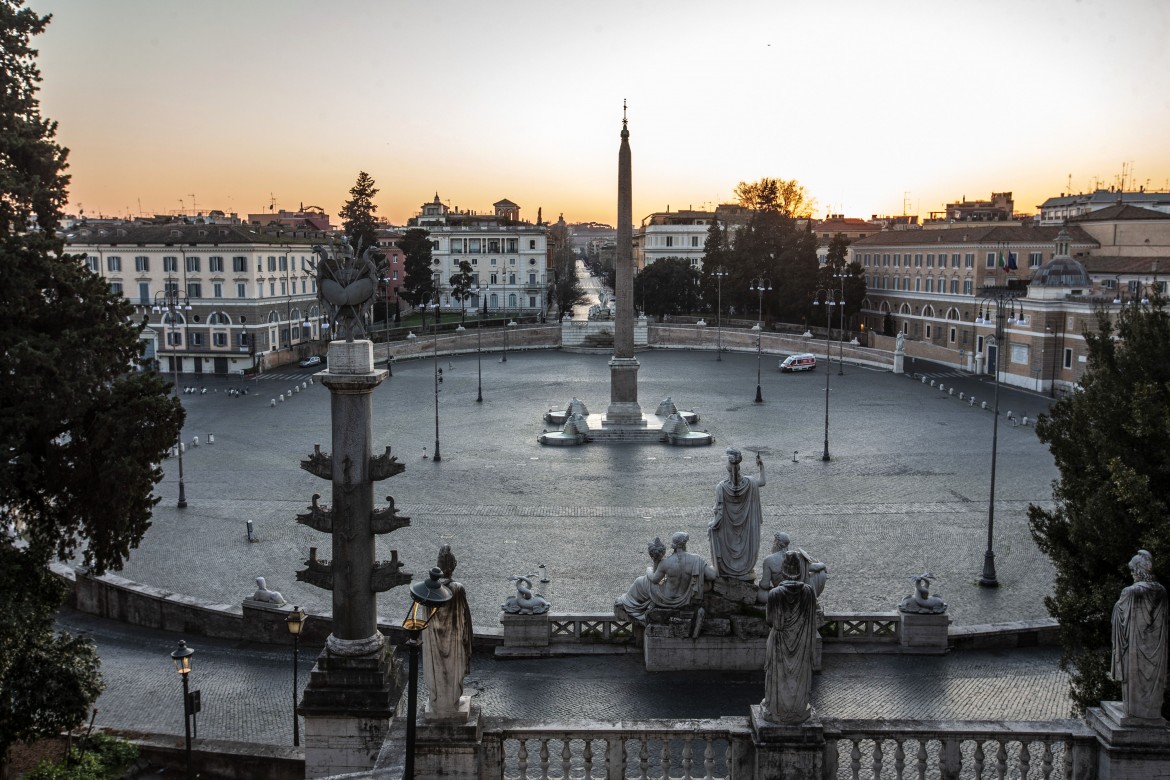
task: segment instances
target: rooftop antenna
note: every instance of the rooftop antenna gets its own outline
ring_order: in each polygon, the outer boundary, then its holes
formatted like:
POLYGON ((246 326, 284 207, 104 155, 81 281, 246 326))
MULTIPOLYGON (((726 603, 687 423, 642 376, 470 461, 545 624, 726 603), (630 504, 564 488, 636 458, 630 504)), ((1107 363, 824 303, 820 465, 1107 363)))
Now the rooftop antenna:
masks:
POLYGON ((192 209, 193 215, 197 214, 197 210, 196 203, 195 194, 188 194, 192 201, 192 209))
POLYGON ((1072 173, 1068 174, 1068 181, 1067 185, 1066 192, 1071 195, 1071 185, 1072 173))
POLYGON ((907 216, 907 205, 909 200, 910 192, 908 191, 904 191, 903 205, 903 209, 902 216, 907 216))
POLYGON ((275 208, 276 201, 273 193, 270 192, 270 212, 274 212, 275 208))

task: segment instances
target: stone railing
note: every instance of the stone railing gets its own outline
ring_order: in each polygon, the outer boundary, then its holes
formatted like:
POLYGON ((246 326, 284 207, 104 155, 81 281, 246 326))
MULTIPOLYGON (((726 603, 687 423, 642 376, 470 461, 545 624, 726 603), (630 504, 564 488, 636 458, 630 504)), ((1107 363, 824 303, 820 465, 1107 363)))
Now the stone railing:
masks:
MULTIPOLYGON (((1036 778, 1078 780, 1095 776, 1098 743, 1091 729, 1081 720, 1022 722, 998 721, 900 721, 827 719, 800 727, 813 739, 803 741, 797 751, 805 753, 797 775, 812 780, 902 778, 1036 778)), ((749 718, 726 717, 715 720, 535 722, 484 718, 479 777, 506 780, 589 778, 664 780, 675 778, 715 780, 763 779, 758 767, 768 765, 761 753, 772 749, 766 740, 761 741, 749 718)))
POLYGON ((535 723, 511 720, 485 720, 483 735, 483 777, 503 780, 527 780, 531 778, 604 778, 611 780, 627 778, 719 778, 752 777, 749 751, 752 738, 747 722, 741 717, 714 720, 628 721, 615 722, 587 721, 556 723, 535 723))
POLYGON ((822 624, 819 629, 819 634, 825 643, 851 643, 855 642, 896 644, 900 642, 902 617, 898 612, 867 613, 857 612, 842 612, 838 613, 826 613, 822 624))
POLYGON ((825 720, 824 725, 825 746, 823 778, 930 777, 951 780, 962 778, 1062 778, 1072 780, 1093 777, 1096 769, 1097 742, 1090 728, 1082 720, 1061 720, 1034 722, 988 721, 901 721, 825 720))
POLYGON ((635 638, 633 622, 619 618, 612 613, 593 613, 565 614, 555 613, 549 615, 549 643, 577 643, 590 642, 620 644, 634 644, 635 638))

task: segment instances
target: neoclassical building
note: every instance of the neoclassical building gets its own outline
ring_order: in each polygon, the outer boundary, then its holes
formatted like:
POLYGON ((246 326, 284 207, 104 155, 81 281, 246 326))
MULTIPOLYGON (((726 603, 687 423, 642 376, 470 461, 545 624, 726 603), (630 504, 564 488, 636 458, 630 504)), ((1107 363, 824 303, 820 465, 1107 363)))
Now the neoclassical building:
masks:
POLYGON ((491 312, 507 316, 536 315, 544 310, 548 278, 548 251, 547 226, 539 220, 534 224, 520 219, 520 206, 507 199, 494 203, 492 212, 486 214, 449 208, 436 194, 433 201, 421 205, 419 214, 411 219, 408 226, 427 229, 432 243, 432 267, 441 308, 449 310, 486 308, 491 312), (462 303, 452 296, 451 276, 458 272, 460 261, 467 261, 472 268, 473 290, 481 290, 462 303))
POLYGON ((940 361, 976 373, 992 373, 999 360, 1000 381, 1054 395, 1075 387, 1086 367, 1084 332, 1095 328, 1097 312, 1145 299, 1156 289, 1164 293, 1170 265, 1170 215, 1120 204, 1083 215, 1062 226, 986 226, 885 232, 856 241, 850 248, 850 260, 862 264, 868 288, 860 330, 881 334, 889 317, 895 331, 906 335, 909 355, 940 361), (995 344, 996 312, 1004 311, 1003 354, 995 344))
POLYGON ((327 242, 327 235, 316 231, 242 225, 168 223, 88 226, 80 222, 65 235, 67 252, 84 255, 89 268, 107 280, 112 289, 130 301, 149 326, 143 331, 148 357, 157 361, 161 370, 200 374, 226 374, 281 365, 322 351, 321 340, 328 340, 328 318, 317 299, 316 278, 310 267, 313 245, 327 242), (156 311, 169 295, 180 301, 179 311, 156 311))

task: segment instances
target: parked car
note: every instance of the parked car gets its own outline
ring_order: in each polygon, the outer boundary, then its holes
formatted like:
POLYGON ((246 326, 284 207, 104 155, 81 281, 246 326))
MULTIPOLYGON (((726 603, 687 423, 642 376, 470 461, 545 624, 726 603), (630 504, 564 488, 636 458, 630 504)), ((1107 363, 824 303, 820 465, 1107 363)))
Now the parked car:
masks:
POLYGON ((308 367, 320 365, 322 361, 321 357, 316 355, 305 358, 299 362, 300 367, 308 367))
POLYGON ((779 363, 780 372, 810 371, 815 369, 816 365, 816 356, 810 353, 802 353, 788 356, 779 363))

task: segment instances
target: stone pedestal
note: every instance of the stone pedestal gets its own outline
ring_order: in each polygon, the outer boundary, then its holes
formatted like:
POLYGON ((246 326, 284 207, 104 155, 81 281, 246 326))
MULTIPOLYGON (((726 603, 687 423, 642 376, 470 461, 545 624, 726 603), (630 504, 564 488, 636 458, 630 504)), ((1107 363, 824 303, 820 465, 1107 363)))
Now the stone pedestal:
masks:
POLYGON ((1142 780, 1170 777, 1170 728, 1165 720, 1153 721, 1130 718, 1124 715, 1121 702, 1102 702, 1101 708, 1089 708, 1086 720, 1098 738, 1097 780, 1142 780))
POLYGON ((638 400, 637 377, 640 364, 635 357, 619 357, 615 355, 609 362, 611 373, 611 400, 603 421, 603 425, 641 426, 645 425, 638 400))
POLYGON ((793 725, 776 724, 764 719, 762 705, 751 705, 751 731, 755 755, 755 777, 773 780, 805 780, 822 777, 824 762, 825 739, 822 723, 814 712, 810 719, 801 724, 793 725))
POLYGON ((950 618, 946 613, 934 614, 904 613, 901 616, 900 644, 904 652, 928 654, 945 654, 948 648, 948 633, 950 618))
POLYGON ((893 359, 893 373, 898 374, 904 374, 904 354, 900 353, 895 353, 893 359))
MULTIPOLYGON (((732 636, 700 636, 696 638, 674 636, 667 626, 648 626, 643 638, 644 665, 647 671, 684 671, 688 670, 749 671, 761 671, 765 667, 767 638, 749 639, 732 636)), ((820 671, 822 664, 823 640, 819 635, 814 639, 813 670, 820 671)))
POLYGON ((311 778, 368 770, 373 767, 389 729, 404 685, 402 668, 394 663, 388 647, 383 649, 366 657, 336 656, 324 650, 318 658, 298 709, 304 720, 305 776, 311 778))
POLYGON ((482 727, 478 709, 469 706, 467 697, 462 697, 460 703, 460 715, 455 718, 435 719, 428 715, 424 716, 417 725, 415 747, 415 777, 420 778, 442 777, 457 780, 479 780, 482 746, 482 727))
POLYGON ((549 613, 535 614, 516 614, 501 612, 499 617, 503 632, 503 647, 519 649, 526 648, 547 648, 549 644, 549 613))

